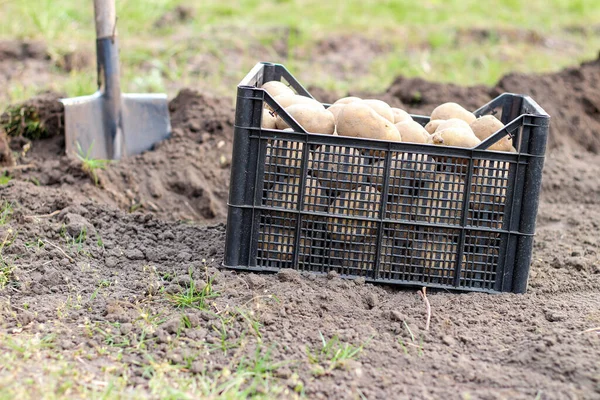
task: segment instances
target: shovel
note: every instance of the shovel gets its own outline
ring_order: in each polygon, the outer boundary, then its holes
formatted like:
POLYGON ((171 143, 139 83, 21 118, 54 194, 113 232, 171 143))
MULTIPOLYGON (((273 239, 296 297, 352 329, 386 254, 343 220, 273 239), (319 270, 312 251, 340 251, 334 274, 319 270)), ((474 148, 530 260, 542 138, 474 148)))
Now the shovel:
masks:
POLYGON ((115 0, 94 0, 98 81, 98 91, 92 95, 60 100, 65 106, 65 134, 67 154, 72 156, 83 152, 87 157, 97 159, 120 159, 126 156, 138 154, 152 148, 154 144, 169 137, 171 131, 166 94, 122 94, 120 86, 118 47, 116 32, 116 21, 115 0))

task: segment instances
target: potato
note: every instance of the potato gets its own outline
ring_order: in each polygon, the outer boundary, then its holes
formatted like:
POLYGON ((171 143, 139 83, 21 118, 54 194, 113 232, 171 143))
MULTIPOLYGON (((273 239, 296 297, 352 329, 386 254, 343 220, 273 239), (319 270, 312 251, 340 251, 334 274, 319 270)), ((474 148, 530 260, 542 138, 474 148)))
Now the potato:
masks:
POLYGON ((445 120, 431 120, 425 125, 425 129, 431 136, 437 129, 437 127, 445 120))
POLYGON ((348 189, 360 185, 366 177, 368 170, 363 157, 358 150, 353 148, 325 145, 320 147, 317 152, 309 154, 308 168, 313 176, 317 177, 321 185, 326 188, 333 189, 348 189))
MULTIPOLYGON (((268 190, 263 200, 263 206, 282 208, 293 210, 298 210, 299 200, 298 195, 301 181, 299 177, 292 177, 274 184, 272 188, 268 190)), ((326 212, 328 205, 328 198, 323 192, 322 188, 317 180, 311 177, 307 177, 305 183, 303 211, 311 211, 326 212)))
POLYGON ((480 282, 468 282, 471 280, 477 280, 488 279, 487 288, 493 288, 493 275, 488 273, 496 269, 492 267, 498 262, 499 250, 499 235, 491 232, 487 233, 481 233, 475 237, 466 236, 461 268, 461 284, 471 285, 473 287, 482 287, 480 282), (485 272, 488 272, 487 277, 485 272))
POLYGON ((399 132, 403 142, 420 143, 427 143, 429 136, 430 136, 423 126, 417 122, 416 122, 411 119, 395 124, 395 125, 399 132))
MULTIPOLYGON (((496 132, 504 128, 504 124, 492 115, 486 115, 477 119, 469 125, 476 136, 482 141, 483 141, 496 132)), ((512 144, 512 139, 508 135, 488 148, 489 150, 511 152, 514 148, 512 144)))
POLYGON ((282 175, 294 175, 298 176, 301 172, 302 154, 304 147, 304 142, 286 141, 275 141, 272 146, 267 147, 265 163, 265 174, 267 174, 266 179, 271 180, 276 180, 275 174, 278 173, 282 175))
POLYGON ((270 129, 276 129, 276 122, 277 118, 274 113, 270 110, 266 108, 263 108, 262 115, 261 128, 270 129))
POLYGON ((394 114, 390 106, 386 103, 380 100, 374 99, 367 99, 362 101, 362 103, 367 105, 372 108, 375 112, 390 122, 394 123, 394 114))
POLYGON ((329 217, 327 221, 328 223, 328 231, 334 240, 345 241, 355 241, 359 238, 369 239, 373 237, 379 224, 378 221, 345 220, 342 216, 357 216, 368 218, 378 219, 381 200, 381 196, 375 188, 368 186, 360 186, 357 188, 343 191, 331 206, 329 212, 342 217, 329 217))
POLYGON ((341 111, 338 116, 337 125, 337 133, 341 136, 346 136, 367 138, 391 141, 401 141, 401 136, 397 129, 393 124, 376 113, 373 109, 363 102, 355 102, 346 105, 341 111))
POLYGON ((436 132, 444 130, 448 128, 458 128, 473 132, 471 128, 468 123, 461 119, 455 118, 450 118, 452 119, 445 120, 440 123, 436 129, 436 132))
MULTIPOLYGON (((386 203, 386 218, 397 221, 411 221, 415 219, 416 211, 417 207, 412 194, 402 193, 404 194, 392 194, 388 196, 388 200, 386 203)), ((398 238, 406 238, 408 232, 402 231, 394 232, 394 235, 398 238)))
MULTIPOLYGON (((424 154, 400 153, 390 159, 388 184, 389 186, 388 193, 392 194, 405 193, 410 189, 421 187, 423 182, 432 181, 435 177, 435 164, 431 158, 424 154)), ((379 190, 383 193, 384 173, 385 161, 383 160, 373 164, 373 172, 370 176, 369 180, 376 184, 379 190)))
MULTIPOLYGON (((335 120, 332 114, 324 109, 322 106, 315 106, 311 104, 295 104, 287 107, 285 111, 291 116, 308 132, 326 134, 333 134, 335 129, 335 120)), ((289 127, 279 114, 276 121, 276 127, 279 129, 284 129, 289 127)))
POLYGON ((275 100, 285 109, 290 106, 296 104, 310 104, 324 109, 324 107, 321 103, 314 99, 306 96, 296 95, 283 94, 275 97, 275 100))
POLYGON ((480 253, 463 253, 460 275, 460 284, 478 288, 484 287, 489 289, 493 289, 493 283, 490 287, 489 279, 493 279, 491 274, 488 273, 486 278, 486 271, 489 271, 490 266, 496 264, 498 261, 498 249, 486 247, 485 250, 480 253), (487 277, 488 283, 483 286, 481 280, 486 279, 487 277))
POLYGON ((332 105, 343 104, 348 104, 354 102, 361 101, 362 99, 358 97, 350 96, 346 97, 344 97, 339 99, 332 104, 332 105))
POLYGON ((504 208, 506 201, 506 188, 508 185, 509 163, 500 161, 484 160, 480 160, 474 170, 471 183, 470 204, 476 210, 486 210, 490 212, 495 213, 497 218, 501 218, 500 214, 504 212, 504 208))
MULTIPOLYGON (((365 243, 357 241, 363 239, 360 237, 356 237, 357 242, 349 243, 334 243, 330 252, 330 259, 345 268, 345 270, 352 274, 365 275, 366 272, 374 270, 375 256, 377 251, 377 247, 375 244, 375 240, 369 240, 365 243), (347 270, 351 268, 351 272, 347 270)), ((341 273, 344 273, 344 269, 342 269, 341 273)))
POLYGON ((284 94, 285 95, 295 95, 294 91, 282 82, 278 81, 270 81, 263 84, 262 87, 264 89, 273 97, 284 94))
POLYGON ((448 235, 440 235, 431 233, 414 239, 409 250, 409 256, 412 266, 410 279, 421 280, 425 282, 441 284, 454 284, 454 272, 457 249, 457 246, 448 235))
POLYGON ((380 265, 379 269, 381 278, 388 279, 402 279, 402 277, 391 275, 406 272, 410 267, 410 260, 408 256, 410 251, 410 241, 405 238, 409 236, 405 232, 402 238, 383 238, 382 243, 382 247, 380 257, 380 265))
POLYGON ((469 124, 473 122, 476 118, 474 114, 468 111, 458 104, 453 102, 449 102, 438 106, 432 111, 431 116, 431 120, 441 119, 442 120, 446 120, 454 118, 462 119, 469 124))
POLYGON ((259 237, 258 246, 258 263, 262 261, 265 266, 271 263, 279 261, 288 262, 293 261, 293 251, 295 243, 295 229, 285 227, 273 227, 268 228, 268 232, 262 232, 259 237))
POLYGON ((401 109, 397 108, 391 108, 393 114, 394 120, 393 119, 394 124, 397 124, 402 122, 411 121, 413 120, 411 116, 405 111, 401 109))
POLYGON ((433 182, 431 182, 424 188, 419 191, 418 206, 416 216, 416 220, 440 224, 452 224, 459 225, 461 221, 465 188, 465 182, 458 176, 453 174, 440 173, 436 174, 433 182))
POLYGON ((470 131, 459 128, 453 128, 448 128, 441 131, 437 131, 429 137, 429 142, 436 145, 467 148, 473 148, 482 142, 470 131))
POLYGON ((337 124, 337 119, 339 114, 346 104, 335 104, 326 109, 334 116, 335 123, 337 124))

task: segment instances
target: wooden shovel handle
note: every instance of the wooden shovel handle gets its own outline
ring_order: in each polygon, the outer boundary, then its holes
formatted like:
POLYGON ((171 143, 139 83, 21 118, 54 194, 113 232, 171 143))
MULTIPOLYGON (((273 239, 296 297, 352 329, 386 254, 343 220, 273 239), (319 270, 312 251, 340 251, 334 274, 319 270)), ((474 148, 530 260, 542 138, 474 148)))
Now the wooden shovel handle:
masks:
POLYGON ((95 23, 97 39, 116 36, 116 15, 115 0, 94 0, 95 23))

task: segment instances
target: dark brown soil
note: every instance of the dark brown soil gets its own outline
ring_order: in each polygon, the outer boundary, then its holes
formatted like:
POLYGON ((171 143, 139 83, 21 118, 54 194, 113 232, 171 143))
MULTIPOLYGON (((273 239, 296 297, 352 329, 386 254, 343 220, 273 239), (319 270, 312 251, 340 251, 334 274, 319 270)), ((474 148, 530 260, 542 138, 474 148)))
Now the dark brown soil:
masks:
POLYGON ((600 152, 600 58, 573 68, 567 69, 558 73, 537 75, 517 74, 510 74, 504 77, 492 89, 484 86, 462 87, 450 84, 442 85, 419 79, 409 79, 399 76, 386 93, 389 102, 400 101, 397 105, 403 105, 413 112, 428 114, 438 105, 452 99, 473 111, 501 93, 508 92, 529 95, 540 104, 552 116, 548 146, 550 150, 568 148, 574 151, 590 151, 597 154, 600 152))
POLYGON ((417 292, 342 280, 336 276, 316 277, 285 270, 274 276, 239 273, 219 269, 223 254, 224 228, 233 120, 232 102, 184 90, 171 103, 173 136, 153 151, 108 167, 101 175, 101 187, 96 187, 76 163, 63 156, 59 137, 31 143, 31 150, 17 161, 31 167, 9 170, 15 179, 0 188, 0 199, 14 205, 8 224, 0 227, 0 239, 14 239, 2 254, 16 266, 10 284, 0 294, 0 326, 4 332, 56 333, 55 351, 71 358, 103 346, 107 353, 80 367, 96 375, 121 352, 120 369, 132 387, 148 388, 148 379, 143 370, 145 357, 179 365, 192 354, 191 367, 181 369, 181 374, 213 373, 226 367, 236 352, 206 351, 208 344, 219 343, 219 322, 207 312, 173 307, 166 294, 184 290, 191 277, 201 285, 211 276, 219 297, 211 299, 210 310, 233 314, 228 340, 244 339, 245 345, 236 351, 249 355, 260 341, 270 347, 273 360, 291 362, 275 371, 276 382, 292 390, 302 381, 307 398, 383 398, 582 399, 600 398, 600 334, 590 328, 600 327, 600 158, 597 154, 600 128, 597 99, 600 60, 553 75, 506 76, 495 88, 462 88, 400 77, 382 98, 424 114, 443 101, 456 101, 474 109, 503 90, 530 94, 553 116, 528 294, 522 295, 428 293, 432 309, 431 331, 425 331, 425 306, 417 292), (321 333, 355 345, 365 344, 361 356, 321 376, 308 361, 306 349, 318 347, 321 333), (129 339, 133 344, 145 328, 143 312, 164 317, 149 336, 145 350, 108 345, 104 327, 119 327, 116 340, 129 339), (248 322, 236 309, 252 311, 261 325, 262 338, 249 333, 248 322), (189 324, 181 325, 184 314, 189 324))
MULTIPOLYGON (((10 173, 15 179, 28 180, 43 186, 60 188, 77 199, 93 199, 108 205, 126 210, 144 209, 153 212, 158 216, 170 220, 220 221, 225 217, 233 126, 233 109, 229 100, 216 98, 189 90, 183 90, 170 104, 173 131, 172 138, 158 145, 155 150, 108 166, 105 170, 98 170, 99 185, 95 185, 88 175, 82 171, 81 163, 75 156, 67 157, 64 153, 64 139, 61 126, 48 124, 48 139, 33 142, 24 138, 11 138, 11 147, 19 157, 18 161, 21 166, 11 169, 10 173)), ((54 105, 59 104, 57 100, 60 96, 56 94, 45 94, 26 102, 26 106, 39 106, 42 113, 55 108, 46 106, 51 96, 54 105)), ((61 119, 53 118, 55 122, 61 119)))

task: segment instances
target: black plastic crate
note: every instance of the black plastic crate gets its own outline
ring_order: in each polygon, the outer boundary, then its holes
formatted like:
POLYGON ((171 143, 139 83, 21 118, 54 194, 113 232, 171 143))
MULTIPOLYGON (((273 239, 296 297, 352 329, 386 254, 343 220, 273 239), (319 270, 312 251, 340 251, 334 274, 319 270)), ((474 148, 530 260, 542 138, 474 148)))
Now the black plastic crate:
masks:
MULTIPOLYGON (((364 139, 307 133, 261 86, 264 82, 275 80, 287 82, 299 95, 311 96, 281 64, 258 63, 238 86, 224 267, 251 271, 277 271, 283 267, 320 274, 335 270, 343 277, 363 277, 372 282, 474 291, 522 293, 526 291, 549 123, 549 115, 528 96, 504 93, 476 111, 475 115, 495 114, 506 127, 472 149, 364 139), (283 118, 295 132, 261 129, 262 110, 265 104, 283 118), (509 134, 518 153, 489 151, 484 149, 509 134)), ((412 115, 413 119, 425 125, 429 117, 412 115)))

